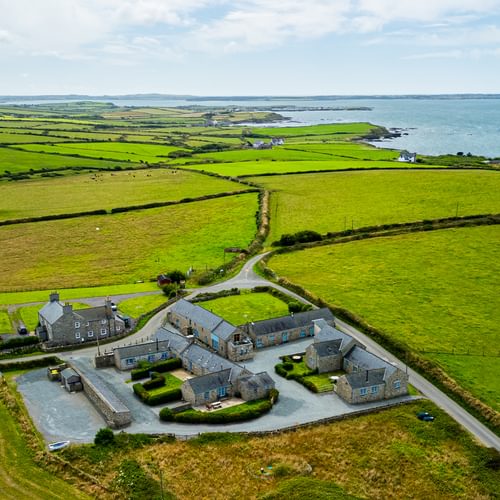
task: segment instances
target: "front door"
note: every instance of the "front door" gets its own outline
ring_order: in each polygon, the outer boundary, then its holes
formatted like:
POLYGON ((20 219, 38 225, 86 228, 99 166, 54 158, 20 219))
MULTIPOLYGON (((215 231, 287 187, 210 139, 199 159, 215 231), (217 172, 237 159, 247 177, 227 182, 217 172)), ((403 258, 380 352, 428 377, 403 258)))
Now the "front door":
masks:
POLYGON ((288 332, 283 332, 282 335, 282 342, 284 343, 288 342, 288 332))

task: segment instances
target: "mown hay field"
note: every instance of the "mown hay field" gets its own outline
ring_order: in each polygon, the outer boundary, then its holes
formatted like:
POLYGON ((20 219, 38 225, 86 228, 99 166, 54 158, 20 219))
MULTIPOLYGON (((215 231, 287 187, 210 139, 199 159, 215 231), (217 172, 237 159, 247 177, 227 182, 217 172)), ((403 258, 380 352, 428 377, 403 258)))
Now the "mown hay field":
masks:
MULTIPOLYGON (((72 157, 55 154, 47 154, 25 151, 9 147, 0 147, 0 174, 7 172, 15 173, 26 172, 32 169, 38 171, 45 169, 52 170, 69 168, 73 167, 99 169, 111 169, 124 166, 124 162, 109 161, 96 159, 72 157)), ((132 167, 136 165, 135 163, 126 163, 126 167, 132 167)))
POLYGON ((242 325, 249 322, 278 317, 288 315, 288 309, 287 304, 275 297, 267 293, 241 293, 240 295, 236 295, 214 299, 209 301, 200 302, 199 305, 208 310, 222 317, 234 325, 242 325))
POLYGON ((46 153, 55 153, 63 155, 70 155, 74 154, 86 157, 111 160, 155 163, 166 162, 169 160, 168 155, 170 152, 181 149, 179 147, 154 144, 130 143, 109 141, 111 142, 97 142, 73 143, 42 145, 23 145, 19 147, 26 151, 46 153))
POLYGON ((399 223, 455 216, 458 212, 459 216, 500 212, 500 173, 492 171, 399 170, 395 171, 338 172, 332 173, 258 177, 248 179, 271 190, 271 229, 269 241, 278 240, 281 235, 307 229, 323 233, 390 223, 399 223))
MULTIPOLYGON (((488 451, 478 446, 471 437, 443 412, 428 402, 419 402, 375 414, 271 436, 250 438, 228 434, 208 434, 194 440, 143 446, 141 449, 101 453, 88 447, 64 450, 63 456, 75 464, 97 476, 106 484, 112 484, 124 459, 135 459, 159 484, 159 470, 161 470, 164 490, 179 500, 206 498, 217 500, 256 499, 280 489, 290 480, 295 479, 298 487, 308 480, 312 487, 320 481, 331 481, 339 486, 338 492, 370 499, 399 499, 403 498, 453 500, 460 498, 488 499, 494 497, 499 486, 498 473, 488 466, 488 451), (416 411, 428 410, 437 416, 435 423, 421 422, 416 417, 416 411), (260 473, 261 466, 267 472, 271 471, 269 477, 260 473)), ((325 500, 345 497, 332 495, 328 489, 319 496, 293 496, 289 498, 310 498, 325 500)), ((270 498, 284 498, 278 495, 270 498)))
POLYGON ((246 194, 156 209, 136 211, 112 215, 43 222, 0 227, 0 244, 3 258, 0 263, 0 291, 17 291, 40 288, 64 288, 128 283, 140 280, 146 281, 169 269, 180 269, 185 272, 192 266, 199 271, 221 264, 224 258, 223 249, 227 247, 247 247, 256 233, 257 194, 246 194))
POLYGON ((274 256, 268 264, 277 274, 299 284, 330 303, 344 308, 356 314, 387 335, 440 364, 446 372, 474 395, 498 411, 500 407, 500 334, 498 329, 500 305, 498 290, 500 229, 497 225, 479 227, 442 230, 318 247, 274 256), (487 367, 478 377, 481 362, 487 367), (448 352, 450 356, 440 356, 438 352, 448 352), (454 357, 452 352, 468 356, 454 357))
POLYGON ((19 181, 14 183, 6 181, 0 183, 0 220, 79 212, 127 206, 139 205, 156 202, 172 201, 219 193, 248 189, 248 186, 213 177, 180 170, 160 169, 139 169, 131 171, 100 172, 47 179, 42 178, 19 181))

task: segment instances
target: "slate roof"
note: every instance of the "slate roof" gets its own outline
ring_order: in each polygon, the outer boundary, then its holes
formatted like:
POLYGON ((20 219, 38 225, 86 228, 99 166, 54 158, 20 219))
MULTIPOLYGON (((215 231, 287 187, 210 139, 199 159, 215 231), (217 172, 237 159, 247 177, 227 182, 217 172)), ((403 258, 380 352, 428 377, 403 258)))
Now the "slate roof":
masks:
POLYGON ((167 340, 162 341, 151 341, 143 343, 120 347, 114 348, 114 352, 118 354, 120 360, 123 359, 139 356, 142 356, 155 353, 168 351, 170 342, 167 340))
POLYGON ((216 335, 222 340, 227 341, 237 328, 219 316, 207 310, 184 299, 181 299, 173 304, 170 311, 189 319, 193 322, 216 335))
POLYGON ((385 374, 385 368, 378 368, 360 372, 352 373, 345 376, 350 386, 354 389, 384 384, 385 374))
POLYGON ((96 307, 73 310, 73 314, 76 318, 80 318, 85 321, 94 321, 113 317, 107 311, 105 306, 98 306, 96 307))
POLYGON ((61 303, 56 301, 52 301, 54 302, 49 302, 43 306, 39 312, 40 316, 44 318, 49 324, 53 324, 62 316, 63 312, 63 307, 61 303))
POLYGON ((365 370, 384 369, 385 375, 389 375, 393 373, 397 368, 388 362, 387 362, 375 355, 357 346, 356 346, 344 357, 359 368, 365 370))
POLYGON ((208 372, 213 373, 227 369, 232 369, 232 376, 235 378, 245 369, 239 365, 224 358, 198 345, 193 343, 186 348, 181 354, 181 358, 192 362, 193 364, 201 367, 208 372))
POLYGON ((277 318, 250 323, 250 331, 257 336, 271 334, 277 332, 303 327, 311 324, 313 320, 324 319, 327 321, 334 321, 334 317, 328 308, 322 308, 322 309, 307 311, 277 318))
POLYGON ((195 394, 199 394, 222 387, 227 387, 231 385, 232 376, 231 375, 232 369, 228 368, 217 372, 211 373, 186 380, 184 383, 190 386, 195 394))
POLYGON ((326 357, 340 353, 340 347, 343 340, 337 339, 333 340, 328 340, 321 342, 315 342, 312 347, 315 349, 318 356, 321 357, 326 357))
POLYGON ((68 380, 72 377, 77 377, 80 381, 80 376, 74 369, 70 368, 66 368, 60 372, 61 377, 64 379, 68 380))
POLYGON ((184 350, 192 341, 188 339, 177 331, 175 328, 170 325, 166 325, 159 328, 152 337, 152 340, 166 341, 170 350, 174 353, 178 354, 184 350))
POLYGON ((275 383, 273 379, 269 375, 267 372, 260 372, 260 373, 244 376, 240 378, 240 383, 247 385, 251 388, 256 389, 263 387, 268 390, 275 387, 275 383))
POLYGON ((339 349, 344 349, 354 340, 351 336, 340 331, 325 322, 321 320, 314 321, 315 325, 320 326, 321 330, 317 333, 315 335, 314 343, 318 343, 328 341, 336 340, 340 340, 339 349))

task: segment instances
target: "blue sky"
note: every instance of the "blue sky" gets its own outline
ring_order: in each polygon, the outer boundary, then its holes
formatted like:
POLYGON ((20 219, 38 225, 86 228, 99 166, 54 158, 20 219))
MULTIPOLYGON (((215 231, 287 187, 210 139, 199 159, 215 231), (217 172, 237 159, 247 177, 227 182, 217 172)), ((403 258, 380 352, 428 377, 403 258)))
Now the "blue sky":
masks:
POLYGON ((145 0, 0 0, 0 94, 90 94, 161 93, 207 95, 267 95, 483 93, 500 93, 500 0, 145 0))

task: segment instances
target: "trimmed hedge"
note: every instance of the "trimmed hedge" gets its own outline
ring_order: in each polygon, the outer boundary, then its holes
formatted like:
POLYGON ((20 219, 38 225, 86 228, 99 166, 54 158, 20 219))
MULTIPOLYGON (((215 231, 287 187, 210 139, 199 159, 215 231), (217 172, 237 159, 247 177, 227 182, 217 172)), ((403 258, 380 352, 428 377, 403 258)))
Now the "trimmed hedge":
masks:
POLYGON ((154 363, 149 363, 143 368, 135 369, 131 371, 131 380, 139 380, 150 376, 151 371, 162 373, 170 371, 182 367, 182 361, 178 358, 172 358, 167 360, 154 363))
POLYGON ((39 337, 35 336, 27 336, 25 337, 17 337, 4 341, 0 341, 0 350, 27 346, 31 345, 38 344, 40 341, 39 337))
POLYGON ((4 372, 36 368, 62 364, 63 360, 55 356, 49 356, 49 357, 33 359, 24 361, 18 361, 3 363, 0 364, 0 371, 4 372))
POLYGON ((144 389, 149 390, 162 387, 165 385, 165 377, 159 373, 154 371, 151 375, 151 380, 147 381, 142 384, 144 388, 144 389))
POLYGON ((141 383, 137 383, 133 385, 134 393, 140 398, 142 402, 150 406, 158 405, 178 400, 182 398, 182 393, 180 388, 176 388, 172 389, 153 395, 148 392, 141 383))
POLYGON ((311 375, 317 373, 317 370, 311 370, 304 375, 299 375, 292 372, 293 368, 293 362, 286 361, 275 365, 275 372, 282 377, 288 380, 294 380, 304 386, 311 391, 317 393, 318 391, 317 387, 310 381, 305 378, 307 375, 311 375))

